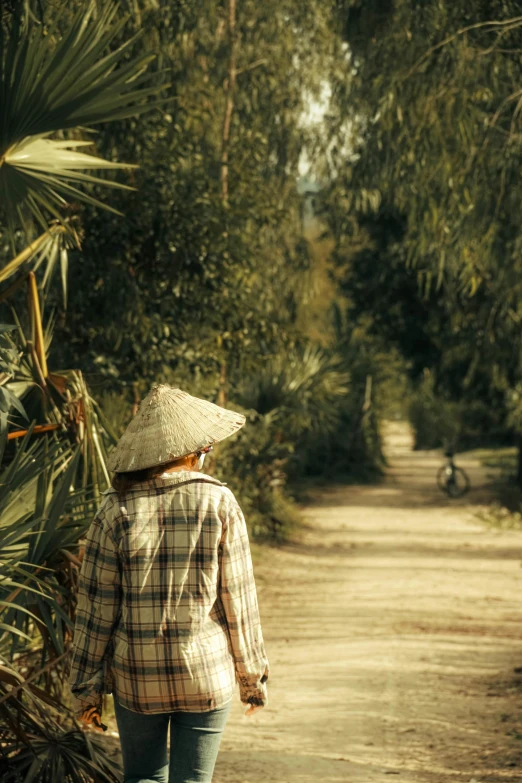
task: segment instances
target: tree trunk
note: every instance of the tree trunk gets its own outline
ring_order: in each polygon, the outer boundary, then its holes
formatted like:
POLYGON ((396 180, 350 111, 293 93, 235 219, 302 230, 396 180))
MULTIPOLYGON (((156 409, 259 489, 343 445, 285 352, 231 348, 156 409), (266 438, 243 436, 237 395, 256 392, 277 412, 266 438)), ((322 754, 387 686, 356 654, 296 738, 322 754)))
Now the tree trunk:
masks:
MULTIPOLYGON (((223 207, 227 210, 229 203, 229 157, 231 124, 234 107, 234 99, 237 73, 236 34, 236 0, 228 0, 227 9, 227 32, 229 44, 228 76, 226 83, 225 111, 223 120, 221 154, 220 180, 221 184, 221 198, 223 207)), ((220 370, 219 383, 218 404, 225 406, 227 399, 227 362, 225 353, 220 370)))
POLYGON ((516 478, 517 484, 522 490, 522 435, 518 434, 517 437, 517 467, 516 478))
POLYGON ((227 29, 229 44, 229 52, 228 75, 226 86, 226 95, 225 110, 223 122, 221 157, 221 192, 222 202, 225 207, 228 207, 229 191, 229 156, 231 121, 234 108, 234 96, 236 85, 237 66, 236 59, 236 0, 228 0, 227 11, 227 29))
POLYGON ((226 362, 224 359, 221 364, 220 370, 219 381, 219 388, 218 393, 217 404, 223 407, 226 407, 227 399, 227 367, 226 362))

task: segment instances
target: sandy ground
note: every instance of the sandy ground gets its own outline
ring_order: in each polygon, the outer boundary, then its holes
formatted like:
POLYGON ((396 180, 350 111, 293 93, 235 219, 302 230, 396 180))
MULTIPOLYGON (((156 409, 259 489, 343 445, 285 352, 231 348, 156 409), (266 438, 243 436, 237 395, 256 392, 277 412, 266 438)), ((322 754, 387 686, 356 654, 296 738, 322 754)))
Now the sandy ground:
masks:
POLYGON ((380 486, 334 487, 318 492, 317 500, 304 510, 307 524, 300 541, 255 557, 255 573, 267 650, 271 664, 269 706, 248 720, 238 698, 227 723, 213 783, 379 783, 392 777, 417 783, 436 783, 457 780, 480 783, 522 779, 522 674, 515 671, 522 664, 521 533, 489 531, 473 517, 478 505, 487 499, 486 477, 478 464, 466 459, 457 460, 470 474, 474 489, 464 500, 448 501, 435 487, 434 476, 441 462, 441 453, 412 453, 409 432, 402 425, 390 424, 387 433, 389 476, 380 486))

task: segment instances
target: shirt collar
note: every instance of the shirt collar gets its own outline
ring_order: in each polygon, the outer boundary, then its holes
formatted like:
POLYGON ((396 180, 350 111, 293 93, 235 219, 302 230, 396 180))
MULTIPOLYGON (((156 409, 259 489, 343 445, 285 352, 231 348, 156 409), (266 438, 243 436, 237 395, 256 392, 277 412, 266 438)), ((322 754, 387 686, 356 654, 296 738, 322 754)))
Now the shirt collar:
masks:
MULTIPOLYGON (((138 482, 128 491, 142 491, 146 489, 168 487, 184 483, 188 481, 200 480, 219 485, 226 486, 226 484, 214 477, 196 470, 183 470, 162 474, 146 481, 138 482)), ((115 492, 114 488, 109 488, 108 492, 115 492)))

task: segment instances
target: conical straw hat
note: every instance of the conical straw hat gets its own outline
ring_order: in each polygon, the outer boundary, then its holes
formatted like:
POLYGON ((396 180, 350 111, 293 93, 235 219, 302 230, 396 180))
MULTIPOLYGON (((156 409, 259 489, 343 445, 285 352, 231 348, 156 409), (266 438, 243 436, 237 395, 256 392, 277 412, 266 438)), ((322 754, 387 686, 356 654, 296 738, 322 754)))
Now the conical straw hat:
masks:
POLYGON ((244 415, 223 408, 208 401, 192 396, 178 388, 162 384, 155 385, 141 403, 138 412, 130 423, 109 457, 108 469, 115 472, 125 472, 138 470, 163 464, 196 451, 226 438, 241 428, 246 420, 244 415))

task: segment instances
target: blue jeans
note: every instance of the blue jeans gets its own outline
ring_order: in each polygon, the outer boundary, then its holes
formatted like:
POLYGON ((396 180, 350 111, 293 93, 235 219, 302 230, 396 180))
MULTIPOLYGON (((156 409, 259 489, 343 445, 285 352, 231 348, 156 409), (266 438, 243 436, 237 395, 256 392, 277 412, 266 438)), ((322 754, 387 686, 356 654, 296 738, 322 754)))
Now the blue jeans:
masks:
POLYGON ((211 783, 213 773, 223 733, 230 709, 232 700, 223 707, 206 712, 186 712, 178 711, 170 713, 144 714, 133 712, 120 705, 114 696, 115 713, 121 742, 124 770, 124 783, 211 783), (170 761, 167 752, 167 735, 170 722, 170 761))

